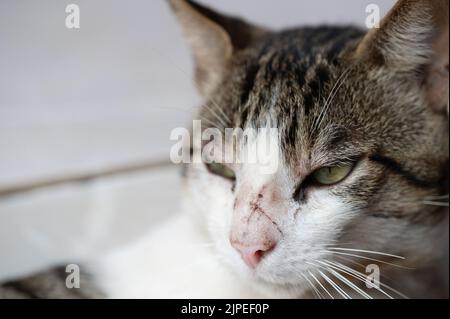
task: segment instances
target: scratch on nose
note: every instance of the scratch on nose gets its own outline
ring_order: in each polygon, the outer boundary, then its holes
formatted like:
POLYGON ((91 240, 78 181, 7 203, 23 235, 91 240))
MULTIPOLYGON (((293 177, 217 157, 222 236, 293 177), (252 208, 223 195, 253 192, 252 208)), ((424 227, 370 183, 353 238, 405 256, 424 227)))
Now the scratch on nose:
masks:
POLYGON ((255 213, 259 213, 258 220, 263 215, 268 218, 270 222, 274 225, 280 234, 283 235, 283 233, 278 225, 265 211, 261 206, 260 203, 260 199, 263 198, 258 196, 258 199, 255 200, 250 203, 251 211, 248 217, 247 221, 249 221, 255 213))

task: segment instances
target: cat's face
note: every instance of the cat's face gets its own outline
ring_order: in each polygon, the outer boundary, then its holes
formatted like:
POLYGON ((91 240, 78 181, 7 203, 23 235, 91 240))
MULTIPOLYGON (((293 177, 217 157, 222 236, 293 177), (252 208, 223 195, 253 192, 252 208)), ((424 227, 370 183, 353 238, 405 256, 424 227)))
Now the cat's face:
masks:
MULTIPOLYGON (((381 58, 375 54, 368 59, 359 51, 364 34, 353 28, 306 28, 278 33, 272 33, 256 30, 252 44, 235 52, 228 58, 216 85, 207 89, 205 103, 200 112, 205 127, 252 128, 276 127, 279 133, 270 135, 272 154, 268 157, 277 170, 265 174, 256 163, 222 163, 222 154, 215 154, 215 164, 191 164, 187 172, 189 193, 199 217, 205 224, 218 251, 226 262, 240 274, 262 287, 298 294, 311 288, 309 281, 324 280, 323 273, 329 273, 330 265, 344 264, 353 252, 345 249, 369 250, 389 254, 408 255, 414 250, 428 249, 423 238, 431 225, 441 217, 434 206, 424 204, 428 197, 439 195, 446 191, 443 181, 448 160, 447 117, 429 107, 421 81, 410 78, 421 75, 410 70, 390 66, 388 57, 381 58)), ((199 70, 198 81, 212 82, 214 78, 199 70)), ((393 259, 385 255, 368 256, 388 262, 393 259)), ((231 141, 223 140, 225 151, 233 148, 231 141)), ((238 153, 245 153, 253 141, 248 141, 238 153)), ((410 258, 427 256, 428 252, 410 258)), ((266 136, 255 136, 256 141, 266 136)))

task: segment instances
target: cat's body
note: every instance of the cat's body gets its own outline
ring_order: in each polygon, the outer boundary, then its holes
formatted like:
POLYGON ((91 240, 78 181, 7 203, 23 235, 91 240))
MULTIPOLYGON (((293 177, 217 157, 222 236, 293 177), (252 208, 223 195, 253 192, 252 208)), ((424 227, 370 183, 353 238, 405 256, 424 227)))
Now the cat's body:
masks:
POLYGON ((239 278, 229 271, 217 254, 210 242, 207 235, 203 233, 201 228, 194 224, 189 213, 185 212, 175 216, 159 226, 157 230, 142 238, 136 243, 112 253, 101 260, 101 264, 93 265, 94 275, 97 284, 103 291, 107 291, 109 297, 116 298, 261 298, 266 296, 253 290, 244 283, 240 282, 239 278))
MULTIPOLYGON (((270 160, 277 163, 276 170, 269 174, 260 173, 260 163, 223 163, 224 152, 234 148, 232 141, 223 140, 223 151, 209 155, 213 163, 188 163, 185 175, 185 206, 180 215, 137 243, 103 259, 92 268, 99 285, 110 297, 294 297, 358 297, 363 298, 448 297, 448 275, 442 274, 442 265, 448 266, 448 209, 439 206, 448 200, 448 121, 445 109, 448 99, 448 12, 448 1, 402 0, 382 22, 380 29, 367 32, 351 27, 308 27, 278 32, 271 31, 220 15, 191 1, 173 0, 172 5, 187 35, 196 63, 196 81, 205 101, 200 111, 203 129, 212 126, 222 132, 227 128, 278 128, 278 134, 269 137, 277 152, 270 153, 270 160), (381 286, 370 289, 366 287, 367 267, 380 269, 381 286), (442 40, 447 38, 447 51, 442 50, 442 40)), ((249 138, 237 152, 237 158, 263 137, 258 136, 249 138)), ((206 144, 193 146, 193 152, 205 148, 206 144)))
POLYGON ((103 298, 106 296, 99 289, 92 278, 84 271, 80 272, 80 283, 79 287, 68 288, 66 284, 69 273, 64 267, 57 267, 16 280, 5 282, 0 285, 0 299, 80 299, 103 298))

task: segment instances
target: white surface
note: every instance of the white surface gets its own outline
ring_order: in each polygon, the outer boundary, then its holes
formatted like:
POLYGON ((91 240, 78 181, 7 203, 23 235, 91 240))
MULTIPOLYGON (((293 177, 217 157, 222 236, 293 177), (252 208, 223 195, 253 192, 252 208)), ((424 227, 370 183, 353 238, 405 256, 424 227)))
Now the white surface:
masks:
POLYGON ((57 176, 92 170, 136 160, 168 158, 170 144, 169 133, 173 127, 189 125, 191 110, 197 103, 196 93, 191 83, 189 56, 177 25, 164 1, 122 1, 77 1, 81 11, 81 29, 68 31, 65 26, 65 1, 29 1, 1 0, 0 5, 0 150, 0 185, 20 183, 49 176, 57 176))
POLYGON ((90 258, 113 247, 125 244, 144 235, 163 220, 178 210, 178 200, 180 196, 179 168, 168 167, 157 171, 139 172, 122 176, 105 178, 89 183, 72 184, 8 198, 0 201, 0 280, 22 275, 53 264, 75 263, 82 259, 90 258))

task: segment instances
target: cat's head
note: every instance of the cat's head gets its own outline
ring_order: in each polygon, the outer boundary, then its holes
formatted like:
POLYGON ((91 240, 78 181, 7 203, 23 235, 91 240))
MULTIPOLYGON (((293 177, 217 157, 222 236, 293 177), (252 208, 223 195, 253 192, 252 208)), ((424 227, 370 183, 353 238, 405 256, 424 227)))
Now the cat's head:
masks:
MULTIPOLYGON (((274 146, 271 157, 277 163, 275 172, 262 173, 257 163, 220 163, 224 154, 214 154, 215 163, 190 164, 188 172, 189 195, 200 218, 204 221, 217 249, 231 267, 262 286, 300 293, 316 278, 325 281, 322 275, 347 264, 354 254, 390 262, 400 261, 389 254, 405 255, 412 264, 416 258, 428 258, 430 254, 429 240, 434 225, 442 218, 444 213, 434 205, 447 190, 448 136, 447 108, 448 92, 448 1, 400 1, 381 23, 381 27, 367 32, 351 27, 326 27, 304 28, 276 32, 252 25, 238 19, 224 16, 190 1, 172 0, 172 4, 191 45, 196 67, 196 82, 205 100, 199 115, 204 127, 229 128, 252 128, 277 127, 279 132, 270 136, 274 146), (381 253, 364 253, 356 250, 368 250, 381 253)), ((238 152, 242 152, 253 143, 248 140, 238 152)), ((224 140, 224 149, 230 148, 232 141, 224 140)), ((374 261, 356 258, 358 262, 374 261)))

